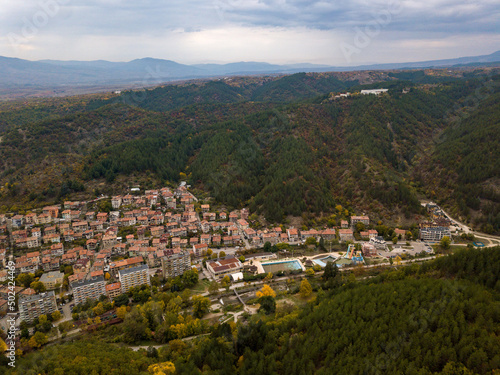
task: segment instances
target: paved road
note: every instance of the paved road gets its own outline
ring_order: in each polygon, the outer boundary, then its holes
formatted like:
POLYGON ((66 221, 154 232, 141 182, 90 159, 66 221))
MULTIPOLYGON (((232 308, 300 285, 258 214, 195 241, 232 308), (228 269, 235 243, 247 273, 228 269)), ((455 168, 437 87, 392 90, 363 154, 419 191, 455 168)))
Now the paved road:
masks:
POLYGON ((471 233, 477 238, 490 240, 490 244, 485 246, 487 247, 491 247, 498 246, 500 243, 500 237, 487 234, 476 231, 471 230, 471 228, 467 225, 451 217, 441 206, 440 208, 447 217, 465 233, 471 233))

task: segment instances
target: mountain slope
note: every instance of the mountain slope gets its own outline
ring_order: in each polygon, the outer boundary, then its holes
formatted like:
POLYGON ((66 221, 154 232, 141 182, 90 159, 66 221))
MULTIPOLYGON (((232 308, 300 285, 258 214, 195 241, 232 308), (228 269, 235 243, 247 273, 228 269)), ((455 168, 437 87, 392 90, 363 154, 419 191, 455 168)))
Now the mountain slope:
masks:
POLYGON ((424 159, 419 171, 424 182, 436 195, 438 201, 450 208, 453 213, 468 221, 472 219, 481 230, 490 233, 498 231, 500 227, 500 161, 500 77, 496 76, 491 80, 476 83, 474 92, 456 105, 453 111, 448 113, 451 124, 438 139, 434 152, 424 159))
POLYGON ((149 58, 136 59, 129 62, 113 62, 101 60, 93 61, 63 61, 51 60, 31 61, 14 58, 0 57, 0 95, 10 97, 15 94, 25 96, 37 95, 50 96, 59 95, 63 93, 86 90, 91 86, 96 90, 106 88, 111 90, 110 86, 123 88, 131 85, 135 87, 145 87, 175 80, 235 75, 264 74, 287 74, 299 72, 341 72, 367 70, 409 69, 461 65, 467 65, 471 66, 492 63, 500 61, 500 50, 489 55, 466 57, 451 59, 390 64, 380 64, 351 67, 340 67, 310 64, 301 64, 279 65, 262 62, 244 62, 225 64, 207 64, 187 65, 168 60, 149 58))
MULTIPOLYGON (((30 206, 65 198, 67 191, 61 187, 68 180, 87 186, 87 192, 79 192, 79 196, 90 195, 94 189, 105 189, 109 194, 118 193, 132 181, 149 186, 179 181, 181 173, 186 175, 189 184, 202 189, 229 208, 246 206, 274 222, 281 222, 288 216, 334 214, 337 204, 353 212, 367 212, 374 220, 390 219, 397 223, 412 221, 422 212, 418 197, 425 196, 445 203, 446 207, 474 211, 469 222, 489 226, 488 232, 498 231, 498 156, 498 92, 477 96, 479 105, 470 106, 471 99, 499 78, 492 79, 480 70, 449 82, 417 84, 392 77, 389 81, 367 86, 357 85, 356 79, 341 80, 329 74, 301 74, 266 80, 247 79, 167 86, 145 91, 129 92, 108 99, 88 100, 68 107, 53 105, 55 115, 39 121, 51 111, 30 110, 24 119, 16 110, 0 113, 2 143, 0 165, 1 201, 6 211, 16 201, 30 206), (373 86, 390 87, 389 91, 382 96, 362 95, 354 91, 373 86), (329 92, 350 87, 354 95, 336 100, 329 92), (457 123, 452 116, 462 113, 470 116, 457 123)), ((402 77, 419 81, 423 76, 416 74, 402 77)))

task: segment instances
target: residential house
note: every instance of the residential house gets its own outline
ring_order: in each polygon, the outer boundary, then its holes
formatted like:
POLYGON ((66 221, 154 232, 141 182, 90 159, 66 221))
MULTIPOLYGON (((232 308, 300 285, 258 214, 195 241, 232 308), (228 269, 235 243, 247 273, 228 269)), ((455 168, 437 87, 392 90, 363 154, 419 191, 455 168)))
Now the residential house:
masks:
POLYGON ((42 209, 43 214, 50 216, 52 218, 57 218, 59 215, 59 207, 57 206, 47 206, 42 209))
POLYGON ((111 204, 113 209, 119 209, 122 203, 122 197, 120 196, 114 196, 111 200, 111 204))
POLYGON ((352 241, 354 240, 353 231, 350 229, 339 229, 339 240, 342 242, 348 241, 352 241))
POLYGON ((24 216, 22 215, 17 215, 13 216, 11 220, 12 220, 12 227, 15 228, 19 228, 24 225, 24 216))
POLYGON ((288 230, 287 228, 287 232, 288 240, 291 242, 295 242, 299 240, 299 233, 298 229, 294 228, 289 228, 288 230))
POLYGON ((195 256, 200 256, 205 253, 208 249, 208 245, 206 244, 194 244, 193 247, 193 252, 195 256))
POLYGON ((121 282, 116 282, 106 285, 105 288, 106 294, 110 300, 112 300, 118 296, 122 294, 121 282))
POLYGON ((351 216, 351 227, 355 227, 355 225, 359 222, 363 223, 366 226, 368 226, 370 222, 369 217, 367 216, 351 216))

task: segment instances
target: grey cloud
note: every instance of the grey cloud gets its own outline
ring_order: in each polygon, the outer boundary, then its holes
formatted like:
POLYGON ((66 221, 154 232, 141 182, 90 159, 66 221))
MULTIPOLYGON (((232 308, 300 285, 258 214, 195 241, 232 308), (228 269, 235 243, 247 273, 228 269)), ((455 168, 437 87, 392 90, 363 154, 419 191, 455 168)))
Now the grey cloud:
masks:
POLYGON ((41 4, 55 2, 60 4, 60 12, 51 18, 46 28, 56 28, 70 34, 93 34, 97 35, 105 33, 124 35, 142 33, 147 34, 151 33, 155 34, 171 29, 199 30, 225 27, 229 25, 273 27, 303 27, 324 30, 348 30, 356 26, 360 27, 371 21, 378 15, 391 12, 391 20, 384 28, 394 31, 428 31, 459 32, 463 31, 490 32, 497 32, 500 22, 499 7, 495 1, 452 0, 352 0, 348 1, 306 0, 172 0, 165 1, 151 0, 138 1, 126 0, 41 0, 26 6, 14 6, 6 7, 0 17, 0 30, 2 34, 21 29, 26 19, 31 20, 36 13, 40 11, 41 4), (393 10, 398 7, 402 10, 396 14, 393 10))
POLYGON ((248 9, 243 2, 232 0, 227 0, 225 8, 224 17, 228 21, 247 25, 292 27, 300 26, 319 29, 344 29, 356 26, 361 26, 371 21, 379 14, 391 13, 391 21, 387 26, 388 30, 403 31, 420 30, 454 32, 465 30, 472 30, 486 32, 498 32, 500 21, 500 13, 498 4, 492 1, 455 0, 451 1, 421 1, 417 2, 405 0, 367 1, 360 0, 344 1, 333 1, 315 0, 311 1, 293 0, 280 1, 276 0, 262 0, 257 2, 263 6, 248 9))

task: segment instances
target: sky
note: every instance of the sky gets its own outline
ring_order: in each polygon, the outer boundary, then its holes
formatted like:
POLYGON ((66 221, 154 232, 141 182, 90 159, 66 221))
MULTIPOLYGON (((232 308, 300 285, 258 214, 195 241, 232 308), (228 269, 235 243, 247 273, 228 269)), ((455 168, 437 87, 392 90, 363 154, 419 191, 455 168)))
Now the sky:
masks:
POLYGON ((315 0, 51 0, 2 0, 0 11, 0 56, 16 57, 31 60, 51 59, 64 60, 95 60, 126 61, 146 57, 162 58, 186 64, 205 63, 223 63, 243 61, 262 61, 281 64, 306 62, 338 66, 352 66, 375 63, 408 62, 489 54, 500 49, 500 2, 496 0, 315 0))

